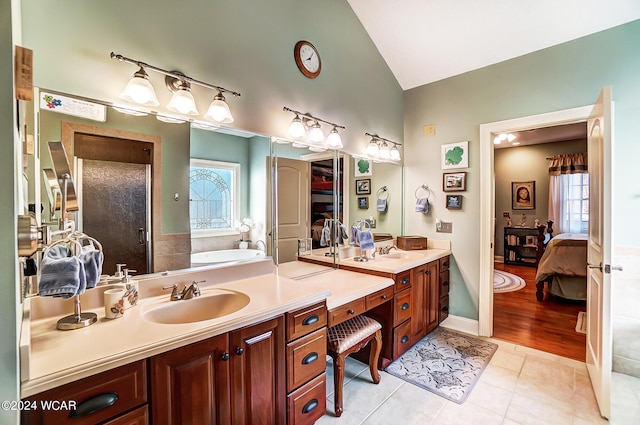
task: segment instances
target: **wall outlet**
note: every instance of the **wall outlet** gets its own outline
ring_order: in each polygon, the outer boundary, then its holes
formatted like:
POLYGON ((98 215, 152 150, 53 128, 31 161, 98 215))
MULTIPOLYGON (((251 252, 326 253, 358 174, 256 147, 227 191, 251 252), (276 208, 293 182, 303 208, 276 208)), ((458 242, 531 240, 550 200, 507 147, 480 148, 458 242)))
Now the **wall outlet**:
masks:
POLYGON ((439 233, 452 233, 452 222, 446 222, 442 221, 441 223, 440 221, 440 226, 436 226, 436 231, 439 233))
POLYGON ((510 217, 510 212, 506 211, 503 212, 503 217, 507 218, 510 217))

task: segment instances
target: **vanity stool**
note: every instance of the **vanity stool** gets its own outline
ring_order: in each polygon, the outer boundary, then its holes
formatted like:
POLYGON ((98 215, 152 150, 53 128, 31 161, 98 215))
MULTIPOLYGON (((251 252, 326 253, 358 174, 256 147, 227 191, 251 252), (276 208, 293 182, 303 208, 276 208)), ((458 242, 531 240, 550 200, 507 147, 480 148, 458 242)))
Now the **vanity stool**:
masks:
POLYGON ((327 352, 333 360, 334 374, 334 394, 335 416, 340 417, 343 411, 343 391, 345 359, 349 354, 356 352, 367 345, 371 340, 371 349, 369 359, 369 367, 372 379, 374 384, 378 384, 381 378, 377 368, 379 355, 382 347, 381 325, 375 320, 363 315, 359 315, 336 325, 328 329, 327 334, 327 352))

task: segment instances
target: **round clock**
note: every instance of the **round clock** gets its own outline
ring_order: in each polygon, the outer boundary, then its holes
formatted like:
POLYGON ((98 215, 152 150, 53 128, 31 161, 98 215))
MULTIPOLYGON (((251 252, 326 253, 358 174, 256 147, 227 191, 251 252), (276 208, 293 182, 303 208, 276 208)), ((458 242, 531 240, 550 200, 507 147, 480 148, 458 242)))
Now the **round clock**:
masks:
POLYGON ((296 64, 303 75, 309 78, 315 78, 320 74, 321 68, 321 61, 317 49, 310 42, 302 40, 296 43, 294 50, 294 56, 296 64))

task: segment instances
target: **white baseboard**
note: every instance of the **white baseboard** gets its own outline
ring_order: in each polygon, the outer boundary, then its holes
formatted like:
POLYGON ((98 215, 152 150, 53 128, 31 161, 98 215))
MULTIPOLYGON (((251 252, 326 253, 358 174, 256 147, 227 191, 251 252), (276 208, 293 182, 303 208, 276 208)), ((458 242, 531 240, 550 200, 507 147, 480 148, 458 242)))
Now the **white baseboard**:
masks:
POLYGON ((479 325, 478 320, 469 319, 461 316, 450 315, 439 325, 445 328, 477 336, 479 335, 479 325))
POLYGON ((500 263, 504 263, 504 256, 496 256, 498 255, 494 256, 494 261, 500 263))

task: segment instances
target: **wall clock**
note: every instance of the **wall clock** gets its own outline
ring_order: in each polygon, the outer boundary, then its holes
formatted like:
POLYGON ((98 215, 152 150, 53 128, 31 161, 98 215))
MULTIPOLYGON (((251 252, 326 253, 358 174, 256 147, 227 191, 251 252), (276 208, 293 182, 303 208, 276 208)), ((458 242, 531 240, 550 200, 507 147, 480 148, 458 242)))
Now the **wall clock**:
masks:
POLYGON ((321 60, 317 50, 313 44, 307 41, 302 40, 297 42, 294 48, 294 56, 296 64, 302 74, 309 78, 316 78, 320 74, 322 65, 321 64, 321 60))

